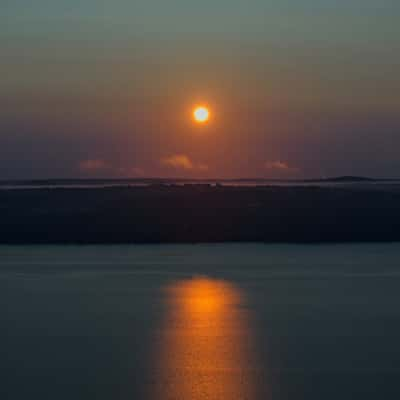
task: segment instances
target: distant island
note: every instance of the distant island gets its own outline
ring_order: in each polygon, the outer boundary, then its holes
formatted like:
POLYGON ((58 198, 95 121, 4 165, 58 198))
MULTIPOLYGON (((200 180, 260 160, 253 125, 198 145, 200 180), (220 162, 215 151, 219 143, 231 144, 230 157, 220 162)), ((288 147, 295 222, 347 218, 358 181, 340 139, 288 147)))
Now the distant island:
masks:
POLYGON ((244 184, 253 185, 260 185, 267 184, 271 185, 290 184, 303 184, 318 183, 322 184, 337 183, 358 183, 366 182, 374 183, 400 182, 400 179, 375 178, 348 175, 350 176, 343 176, 323 178, 301 179, 282 179, 260 178, 251 178, 221 179, 217 178, 211 179, 166 178, 153 177, 145 178, 96 178, 88 179, 82 178, 58 179, 0 180, 0 188, 17 187, 42 187, 65 186, 115 186, 146 185, 163 184, 167 185, 174 184, 202 184, 206 183, 213 184, 218 183, 228 185, 244 184))
POLYGON ((369 182, 374 182, 385 181, 385 179, 376 179, 367 177, 353 176, 338 176, 340 177, 335 177, 323 179, 319 180, 322 182, 369 182))
POLYGON ((346 185, 321 185, 314 181, 305 185, 288 185, 284 186, 266 185, 253 186, 202 184, 166 184, 162 182, 130 187, 62 187, 6 189, 0 190, 0 243, 16 244, 22 243, 177 243, 216 242, 282 242, 305 243, 376 241, 400 241, 400 184, 370 184, 369 178, 349 177, 334 178, 333 182, 346 183, 346 185), (347 185, 349 181, 357 183, 347 185))

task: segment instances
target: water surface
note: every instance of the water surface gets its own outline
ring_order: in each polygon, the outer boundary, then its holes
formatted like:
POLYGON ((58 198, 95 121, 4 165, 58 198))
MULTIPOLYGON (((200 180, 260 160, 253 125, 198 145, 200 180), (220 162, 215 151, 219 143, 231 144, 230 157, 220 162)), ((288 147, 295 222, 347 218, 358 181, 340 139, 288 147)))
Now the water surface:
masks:
POLYGON ((400 244, 386 244, 302 246, 294 245, 229 244, 225 245, 121 246, 0 246, 0 347, 1 399, 184 399, 188 400, 213 399, 399 399, 400 392, 400 244))

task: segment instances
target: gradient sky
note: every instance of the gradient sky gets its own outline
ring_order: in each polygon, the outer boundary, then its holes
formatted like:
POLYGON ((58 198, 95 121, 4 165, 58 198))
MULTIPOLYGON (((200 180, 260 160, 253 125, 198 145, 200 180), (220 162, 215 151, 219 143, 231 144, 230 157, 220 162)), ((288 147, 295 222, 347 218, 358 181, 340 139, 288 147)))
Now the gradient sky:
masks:
POLYGON ((396 0, 202 0, 149 0, 143 1, 107 0, 2 0, 0 9, 0 179, 32 178, 113 177, 159 176, 164 177, 261 177, 284 178, 322 177, 347 174, 380 177, 400 177, 400 2, 396 0), (208 125, 200 127, 193 124, 190 115, 193 105, 204 102, 210 106, 213 118, 208 125))

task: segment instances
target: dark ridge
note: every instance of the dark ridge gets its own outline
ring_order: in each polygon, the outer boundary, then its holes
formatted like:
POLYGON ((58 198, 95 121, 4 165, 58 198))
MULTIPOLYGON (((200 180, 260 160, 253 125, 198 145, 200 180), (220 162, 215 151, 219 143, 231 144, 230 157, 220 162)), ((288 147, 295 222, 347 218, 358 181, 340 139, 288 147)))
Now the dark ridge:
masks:
POLYGON ((247 178, 225 179, 212 178, 208 179, 169 178, 150 177, 146 178, 94 178, 90 179, 84 178, 80 178, 58 179, 54 178, 50 179, 0 180, 0 187, 9 186, 21 187, 26 186, 69 186, 80 185, 87 186, 94 185, 99 186, 103 185, 107 186, 112 185, 126 186, 134 184, 142 184, 146 185, 155 184, 166 184, 205 183, 218 182, 224 184, 243 184, 247 183, 258 184, 293 183, 293 184, 312 183, 342 183, 373 182, 380 183, 400 181, 399 179, 389 179, 385 178, 381 179, 366 177, 349 175, 336 177, 308 179, 281 179, 259 178, 247 178))
POLYGON ((346 187, 290 186, 283 187, 271 186, 247 187, 203 185, 154 185, 142 187, 125 187, 78 189, 64 188, 5 190, 0 190, 0 243, 177 243, 242 241, 247 242, 315 242, 400 241, 400 190, 397 186, 385 185, 380 189, 346 187))
POLYGON ((335 177, 324 179, 324 181, 329 182, 375 182, 375 181, 379 182, 381 180, 367 177, 353 176, 338 176, 340 177, 335 177))

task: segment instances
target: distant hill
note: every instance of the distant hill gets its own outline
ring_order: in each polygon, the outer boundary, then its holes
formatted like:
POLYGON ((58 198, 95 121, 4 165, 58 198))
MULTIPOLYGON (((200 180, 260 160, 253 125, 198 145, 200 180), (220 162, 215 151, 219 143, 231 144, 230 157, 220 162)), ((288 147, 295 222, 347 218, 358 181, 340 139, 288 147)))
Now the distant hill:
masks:
POLYGON ((319 181, 330 182, 366 182, 371 181, 369 182, 381 181, 378 179, 371 178, 367 177, 353 176, 341 176, 337 177, 334 177, 330 178, 322 179, 319 181))
POLYGON ((85 178, 55 179, 12 180, 0 180, 0 187, 55 187, 60 186, 64 187, 105 186, 122 186, 163 184, 167 185, 176 184, 210 184, 219 183, 227 185, 253 185, 278 184, 293 185, 313 183, 351 183, 374 182, 378 183, 383 182, 400 182, 400 179, 377 179, 368 177, 347 175, 345 176, 323 178, 299 179, 282 179, 260 178, 246 178, 224 179, 213 178, 205 179, 173 178, 161 178, 157 177, 143 178, 101 178, 89 179, 85 178))
POLYGON ((320 182, 369 182, 392 181, 396 181, 396 179, 379 179, 367 177, 347 175, 345 176, 332 177, 324 178, 316 178, 294 179, 284 179, 262 178, 241 178, 235 179, 219 180, 222 182, 261 182, 269 182, 276 183, 274 182, 297 183, 306 183, 313 182, 311 183, 320 182))

